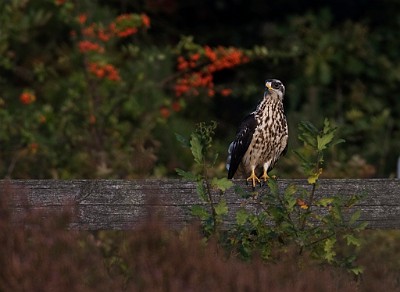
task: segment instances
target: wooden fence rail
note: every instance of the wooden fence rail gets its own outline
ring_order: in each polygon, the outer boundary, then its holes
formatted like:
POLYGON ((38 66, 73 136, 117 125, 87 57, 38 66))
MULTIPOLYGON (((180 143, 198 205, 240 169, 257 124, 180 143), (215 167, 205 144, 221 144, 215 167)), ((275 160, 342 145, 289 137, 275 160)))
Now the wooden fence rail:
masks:
MULTIPOLYGON (((70 225, 72 229, 93 230, 122 230, 134 228, 145 222, 151 214, 161 214, 165 222, 172 228, 179 228, 190 222, 193 218, 190 213, 190 207, 200 203, 196 191, 196 183, 175 179, 157 180, 153 178, 143 180, 0 180, 0 196, 9 195, 11 199, 10 207, 16 222, 28 210, 42 210, 43 218, 54 212, 60 212, 67 205, 75 205, 75 214, 70 225)), ((324 179, 319 181, 319 185, 316 196, 325 196, 334 195, 349 196, 353 194, 361 194, 365 195, 357 207, 362 211, 361 221, 367 221, 369 228, 400 229, 400 179, 324 179)), ((232 188, 224 194, 230 211, 227 221, 232 221, 234 212, 243 204, 243 200, 232 188)), ((306 189, 312 188, 305 180, 289 179, 278 180, 278 187, 283 190, 291 183, 306 189)), ((234 181, 235 185, 251 190, 241 181, 234 181)))

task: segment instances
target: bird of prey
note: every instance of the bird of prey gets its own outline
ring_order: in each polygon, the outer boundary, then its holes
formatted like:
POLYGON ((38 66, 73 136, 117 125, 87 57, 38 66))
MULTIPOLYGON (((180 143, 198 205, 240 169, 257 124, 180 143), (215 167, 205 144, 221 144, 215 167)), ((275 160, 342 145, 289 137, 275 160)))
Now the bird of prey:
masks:
POLYGON ((265 90, 263 98, 255 110, 244 118, 236 134, 235 140, 229 145, 227 162, 228 176, 229 180, 235 176, 247 176, 247 182, 251 182, 254 190, 256 183, 260 183, 262 178, 266 182, 269 178, 268 173, 273 167, 282 154, 286 154, 288 141, 288 127, 283 105, 283 99, 285 92, 285 88, 281 81, 274 79, 269 79, 265 81, 265 90), (261 176, 257 177, 255 171, 262 167, 263 171, 261 176))

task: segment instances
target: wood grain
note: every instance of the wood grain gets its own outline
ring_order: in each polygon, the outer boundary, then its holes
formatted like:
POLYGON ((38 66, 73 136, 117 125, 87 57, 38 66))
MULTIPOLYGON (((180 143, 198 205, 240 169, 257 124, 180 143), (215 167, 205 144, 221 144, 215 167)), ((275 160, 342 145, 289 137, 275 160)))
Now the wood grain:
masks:
MULTIPOLYGON (((155 216, 161 216, 167 225, 173 228, 181 228, 193 220, 190 211, 191 206, 201 203, 198 198, 195 183, 176 179, 146 179, 142 180, 0 180, 0 195, 11 195, 11 201, 10 208, 17 223, 26 210, 40 210, 44 220, 51 220, 50 214, 60 212, 68 206, 73 206, 75 211, 70 227, 74 229, 91 230, 123 230, 135 228, 146 222, 155 216)), ((319 181, 316 195, 320 197, 333 195, 348 196, 355 194, 363 194, 363 199, 356 207, 362 210, 361 221, 368 222, 368 228, 400 229, 400 179, 324 179, 319 181)), ((242 181, 234 180, 235 186, 226 192, 224 196, 227 202, 230 212, 227 220, 228 224, 233 222, 235 212, 246 202, 234 189, 251 190, 250 186, 246 186, 242 181)), ((283 190, 289 185, 294 184, 299 188, 310 190, 311 186, 307 184, 306 180, 284 179, 278 181, 279 190, 283 190)), ((256 207, 250 203, 246 207, 251 208, 256 207)))

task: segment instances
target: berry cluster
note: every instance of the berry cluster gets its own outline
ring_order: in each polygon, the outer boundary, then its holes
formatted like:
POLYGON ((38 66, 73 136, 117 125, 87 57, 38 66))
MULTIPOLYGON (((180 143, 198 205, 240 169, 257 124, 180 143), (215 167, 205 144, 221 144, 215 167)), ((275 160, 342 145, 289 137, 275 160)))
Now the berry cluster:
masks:
MULTIPOLYGON (((82 37, 82 40, 78 42, 78 48, 81 53, 91 56, 94 54, 102 54, 106 53, 105 44, 113 38, 124 38, 136 34, 140 28, 146 29, 150 27, 150 18, 144 14, 124 14, 119 16, 107 26, 96 23, 87 23, 89 17, 85 14, 80 14, 77 18, 77 22, 81 25, 80 33, 82 37)), ((87 71, 100 79, 105 78, 112 81, 120 81, 121 79, 119 72, 113 65, 103 62, 96 61, 98 62, 89 62, 87 66, 87 71)), ((76 32, 72 32, 72 36, 76 38, 76 32)))
POLYGON ((114 22, 110 24, 110 31, 115 35, 121 38, 127 37, 134 34, 138 33, 138 27, 150 28, 150 19, 147 15, 143 14, 140 15, 136 14, 124 14, 119 16, 118 16, 114 22))
MULTIPOLYGON (((182 72, 182 77, 178 78, 174 88, 176 96, 191 95, 199 95, 199 89, 205 89, 208 96, 214 96, 216 92, 214 81, 214 73, 225 69, 229 69, 242 64, 249 62, 249 57, 241 50, 231 47, 228 48, 220 46, 214 49, 208 46, 206 46, 197 52, 186 57, 180 55, 177 60, 177 69, 182 72)), ((226 88, 218 91, 220 94, 226 96, 231 94, 231 90, 226 88)))
POLYGON ((178 112, 182 110, 182 100, 178 100, 180 101, 175 101, 173 102, 169 105, 164 105, 160 107, 159 111, 162 118, 167 119, 170 117, 172 111, 173 112, 178 112))
POLYGON ((21 93, 19 97, 21 103, 25 105, 28 105, 32 103, 36 100, 36 96, 31 92, 29 91, 25 91, 21 93))
POLYGON ((93 52, 104 53, 104 47, 97 43, 92 42, 87 40, 83 40, 78 43, 78 46, 81 53, 93 52))
POLYGON ((101 64, 92 62, 88 64, 87 69, 88 71, 100 79, 105 78, 112 81, 118 81, 121 79, 118 71, 113 65, 109 64, 101 64))

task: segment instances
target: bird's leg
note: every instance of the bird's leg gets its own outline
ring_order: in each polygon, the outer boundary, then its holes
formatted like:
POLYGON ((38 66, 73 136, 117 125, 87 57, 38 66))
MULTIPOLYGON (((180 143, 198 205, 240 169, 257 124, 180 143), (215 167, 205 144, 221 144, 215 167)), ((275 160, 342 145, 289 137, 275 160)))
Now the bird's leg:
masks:
POLYGON ((264 163, 263 168, 263 175, 259 178, 262 179, 265 181, 263 182, 267 182, 270 178, 267 172, 269 167, 269 164, 268 163, 264 163))
POLYGON ((255 189, 256 181, 259 183, 260 183, 260 179, 255 175, 255 167, 252 167, 252 171, 250 176, 248 177, 246 181, 252 181, 252 185, 253 189, 255 189))
POLYGON ((267 182, 270 177, 267 173, 268 172, 264 169, 263 175, 259 178, 264 180, 264 182, 267 182))

